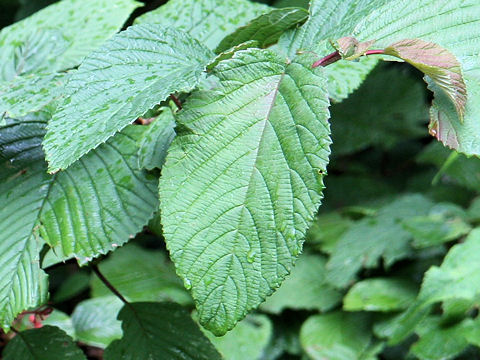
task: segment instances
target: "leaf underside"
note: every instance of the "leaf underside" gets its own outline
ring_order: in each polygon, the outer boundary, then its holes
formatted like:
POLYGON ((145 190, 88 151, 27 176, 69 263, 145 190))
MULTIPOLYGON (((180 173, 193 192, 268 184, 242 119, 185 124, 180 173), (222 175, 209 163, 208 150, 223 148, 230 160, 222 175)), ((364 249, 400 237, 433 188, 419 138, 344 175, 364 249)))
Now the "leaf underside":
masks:
POLYGON ((406 39, 392 44, 385 49, 385 53, 399 58, 414 66, 432 79, 447 95, 453 103, 461 120, 463 120, 467 99, 467 92, 461 69, 461 65, 452 53, 436 44, 418 39, 406 39))
POLYGON ((287 30, 305 21, 308 17, 308 13, 305 9, 299 8, 285 8, 281 9, 276 9, 253 20, 249 24, 239 28, 234 32, 223 39, 214 51, 217 53, 221 53, 233 47, 241 44, 247 41, 258 41, 260 47, 266 47, 277 42, 280 36, 287 30))

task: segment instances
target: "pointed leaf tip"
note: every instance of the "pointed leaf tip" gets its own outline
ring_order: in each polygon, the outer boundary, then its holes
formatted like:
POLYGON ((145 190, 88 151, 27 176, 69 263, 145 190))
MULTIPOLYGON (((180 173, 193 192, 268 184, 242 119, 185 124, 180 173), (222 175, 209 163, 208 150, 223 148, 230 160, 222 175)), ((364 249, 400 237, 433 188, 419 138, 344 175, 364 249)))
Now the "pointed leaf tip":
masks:
POLYGON ((414 66, 432 79, 447 95, 452 100, 461 121, 463 121, 467 100, 467 91, 460 63, 454 55, 446 49, 437 44, 419 39, 405 39, 390 45, 385 50, 385 54, 397 57, 414 66))

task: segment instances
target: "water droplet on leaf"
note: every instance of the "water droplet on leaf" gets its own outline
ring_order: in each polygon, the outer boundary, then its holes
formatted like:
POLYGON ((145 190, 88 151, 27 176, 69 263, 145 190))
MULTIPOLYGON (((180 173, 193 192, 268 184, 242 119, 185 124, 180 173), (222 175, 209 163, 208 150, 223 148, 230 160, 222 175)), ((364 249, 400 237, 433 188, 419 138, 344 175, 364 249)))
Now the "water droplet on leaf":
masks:
POLYGON ((249 263, 253 263, 255 259, 256 255, 256 252, 254 250, 250 250, 247 254, 247 260, 249 263))
POLYGON ((188 290, 190 290, 192 287, 191 281, 187 278, 185 278, 184 281, 184 287, 188 290))

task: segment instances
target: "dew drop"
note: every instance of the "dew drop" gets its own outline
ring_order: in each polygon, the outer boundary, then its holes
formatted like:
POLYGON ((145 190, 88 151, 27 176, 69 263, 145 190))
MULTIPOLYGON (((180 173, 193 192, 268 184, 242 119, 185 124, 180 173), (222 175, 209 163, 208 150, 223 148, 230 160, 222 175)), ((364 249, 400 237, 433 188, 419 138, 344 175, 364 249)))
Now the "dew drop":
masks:
POLYGON ((247 254, 247 259, 248 263, 253 263, 255 259, 256 256, 256 252, 254 250, 250 250, 247 254))
POLYGON ((192 287, 191 281, 187 278, 185 278, 184 281, 184 287, 188 290, 190 290, 192 287))

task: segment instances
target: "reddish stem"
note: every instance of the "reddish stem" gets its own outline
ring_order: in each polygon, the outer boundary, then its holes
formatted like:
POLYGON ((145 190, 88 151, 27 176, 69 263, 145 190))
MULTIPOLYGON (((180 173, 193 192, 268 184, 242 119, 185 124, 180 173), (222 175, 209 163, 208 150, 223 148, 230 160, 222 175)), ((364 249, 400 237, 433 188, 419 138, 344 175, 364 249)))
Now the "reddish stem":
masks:
MULTIPOLYGON (((312 68, 315 68, 320 66, 323 67, 327 66, 338 61, 342 59, 342 58, 339 52, 337 51, 336 51, 332 53, 319 60, 312 64, 312 68)), ((365 55, 372 55, 385 54, 385 50, 370 50, 366 52, 365 51, 365 55)))
POLYGON ((181 102, 175 95, 171 94, 170 97, 173 101, 177 107, 179 109, 177 110, 182 110, 182 104, 181 102))
POLYGON ((124 304, 129 304, 129 303, 123 296, 105 277, 100 271, 97 265, 92 263, 91 267, 93 271, 97 276, 111 292, 117 296, 124 304))
POLYGON ((365 55, 370 55, 385 54, 385 50, 370 50, 366 52, 365 55))
POLYGON ((333 63, 334 63, 342 58, 341 57, 340 52, 336 51, 332 53, 317 61, 313 64, 312 63, 312 68, 315 68, 320 66, 324 67, 333 63))

